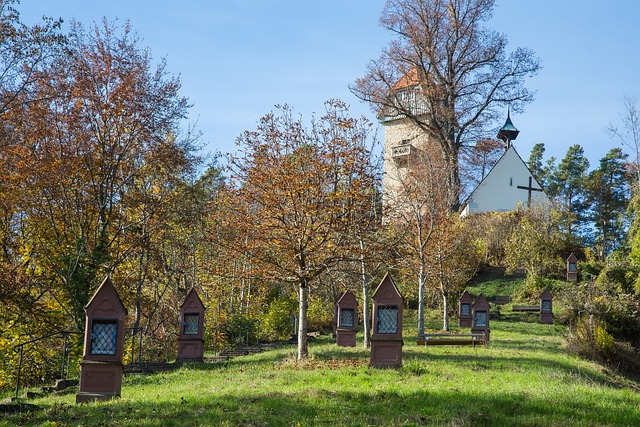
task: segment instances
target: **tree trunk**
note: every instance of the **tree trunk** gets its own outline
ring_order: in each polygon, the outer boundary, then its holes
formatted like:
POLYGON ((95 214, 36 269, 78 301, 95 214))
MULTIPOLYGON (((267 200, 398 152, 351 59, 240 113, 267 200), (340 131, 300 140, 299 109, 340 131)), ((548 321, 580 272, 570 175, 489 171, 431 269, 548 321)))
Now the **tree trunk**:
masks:
POLYGON ((453 159, 449 163, 449 181, 450 201, 451 212, 458 212, 460 208, 460 199, 461 185, 459 173, 459 167, 457 157, 457 150, 455 150, 455 154, 453 159))
POLYGON ((369 295, 369 290, 366 272, 366 265, 364 261, 364 244, 361 238, 360 243, 361 252, 360 256, 362 283, 363 307, 363 321, 364 333, 363 348, 369 348, 370 344, 369 340, 370 338, 370 331, 371 327, 370 323, 368 307, 369 295))
POLYGON ((425 306, 424 297, 425 278, 424 275, 424 265, 421 264, 420 266, 418 278, 419 283, 418 304, 418 336, 424 336, 424 304, 425 306))
POLYGON ((370 346, 371 326, 371 322, 369 314, 368 306, 369 296, 369 291, 368 287, 366 283, 366 279, 364 279, 363 284, 363 319, 364 331, 363 348, 369 348, 370 346))
POLYGON ((444 293, 442 293, 443 303, 443 330, 445 331, 449 331, 449 327, 448 308, 448 296, 444 293))
POLYGON ((302 360, 308 357, 307 325, 307 303, 308 289, 305 283, 301 282, 299 289, 299 311, 298 334, 298 360, 302 360))

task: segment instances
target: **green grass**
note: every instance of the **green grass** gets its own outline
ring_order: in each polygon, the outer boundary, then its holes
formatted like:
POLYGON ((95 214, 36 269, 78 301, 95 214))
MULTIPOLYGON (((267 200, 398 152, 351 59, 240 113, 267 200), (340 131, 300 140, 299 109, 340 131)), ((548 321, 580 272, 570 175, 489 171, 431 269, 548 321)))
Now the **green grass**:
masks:
POLYGON ((520 276, 506 276, 502 270, 490 270, 479 274, 468 284, 467 289, 471 294, 477 296, 482 292, 486 297, 505 296, 509 296, 513 295, 515 291, 521 284, 524 278, 520 276))
POLYGON ((512 318, 492 322, 492 344, 486 348, 448 347, 418 347, 415 343, 415 329, 409 329, 404 340, 403 367, 395 370, 369 369, 369 350, 337 347, 330 337, 322 337, 310 344, 311 359, 302 363, 295 362, 295 346, 287 346, 218 363, 187 365, 175 371, 151 376, 125 376, 121 398, 108 402, 75 405, 75 393, 31 400, 40 409, 1 417, 0 425, 73 426, 238 426, 403 426, 422 425, 473 426, 477 425, 572 426, 640 426, 640 384, 614 375, 599 366, 567 354, 563 346, 564 327, 531 323, 512 318))

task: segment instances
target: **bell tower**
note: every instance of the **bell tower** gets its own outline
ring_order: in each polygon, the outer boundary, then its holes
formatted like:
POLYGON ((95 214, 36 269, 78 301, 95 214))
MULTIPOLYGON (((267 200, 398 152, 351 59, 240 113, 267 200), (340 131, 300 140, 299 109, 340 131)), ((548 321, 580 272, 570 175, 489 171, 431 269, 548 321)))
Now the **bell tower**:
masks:
POLYGON ((511 141, 515 140, 519 134, 519 130, 514 126, 510 118, 510 112, 508 109, 508 115, 505 123, 498 133, 497 138, 505 142, 505 150, 508 150, 511 146, 511 141))

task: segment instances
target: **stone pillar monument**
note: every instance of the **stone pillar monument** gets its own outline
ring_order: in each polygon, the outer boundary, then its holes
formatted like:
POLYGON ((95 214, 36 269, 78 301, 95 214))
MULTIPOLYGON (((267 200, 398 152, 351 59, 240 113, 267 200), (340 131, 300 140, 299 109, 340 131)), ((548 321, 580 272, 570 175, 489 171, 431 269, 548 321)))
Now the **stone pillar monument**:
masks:
POLYGON ((577 282, 578 278, 577 259, 577 258, 574 253, 571 253, 567 259, 567 282, 577 282))
POLYGON ((83 358, 81 362, 81 373, 79 391, 76 397, 76 403, 80 403, 95 400, 107 400, 121 395, 121 387, 124 368, 123 362, 124 335, 126 310, 108 276, 100 286, 85 308, 86 318, 84 350, 83 358))
POLYGON ((403 344, 402 335, 403 302, 402 297, 392 280, 391 276, 387 273, 378 287, 372 296, 373 304, 371 348, 370 363, 370 367, 390 368, 402 367, 402 348, 403 344))
POLYGON ((490 340, 490 307, 484 295, 481 293, 476 300, 472 307, 472 313, 473 321, 471 330, 472 334, 484 334, 487 344, 490 340))
POLYGON ((553 324, 552 305, 552 296, 549 290, 545 288, 545 289, 541 295, 540 310, 540 322, 543 324, 553 324))
POLYGON ((337 302, 337 316, 336 339, 336 344, 339 346, 347 346, 352 347, 356 346, 356 332, 358 319, 357 314, 357 301, 354 295, 351 291, 345 291, 337 302))
POLYGON ((178 353, 177 362, 202 362, 204 351, 204 314, 205 308, 195 288, 192 288, 185 299, 180 309, 180 334, 178 340, 178 353))
POLYGON ((466 289, 465 290, 459 299, 459 327, 468 328, 472 327, 472 315, 471 308, 473 303, 473 299, 466 289))

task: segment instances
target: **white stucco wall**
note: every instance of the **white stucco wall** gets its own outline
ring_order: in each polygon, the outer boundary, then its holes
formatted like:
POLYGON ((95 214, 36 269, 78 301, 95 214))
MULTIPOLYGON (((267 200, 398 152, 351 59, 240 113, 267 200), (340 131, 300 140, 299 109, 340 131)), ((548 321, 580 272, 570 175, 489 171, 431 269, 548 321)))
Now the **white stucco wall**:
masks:
MULTIPOLYGON (((495 166, 473 192, 468 199, 461 216, 474 213, 489 212, 501 212, 514 210, 519 203, 527 208, 528 198, 528 191, 517 186, 529 187, 529 177, 532 177, 532 187, 541 188, 540 184, 532 176, 526 165, 512 146, 505 153, 495 166)), ((532 206, 548 204, 550 202, 548 197, 544 192, 532 191, 531 201, 532 206)))

